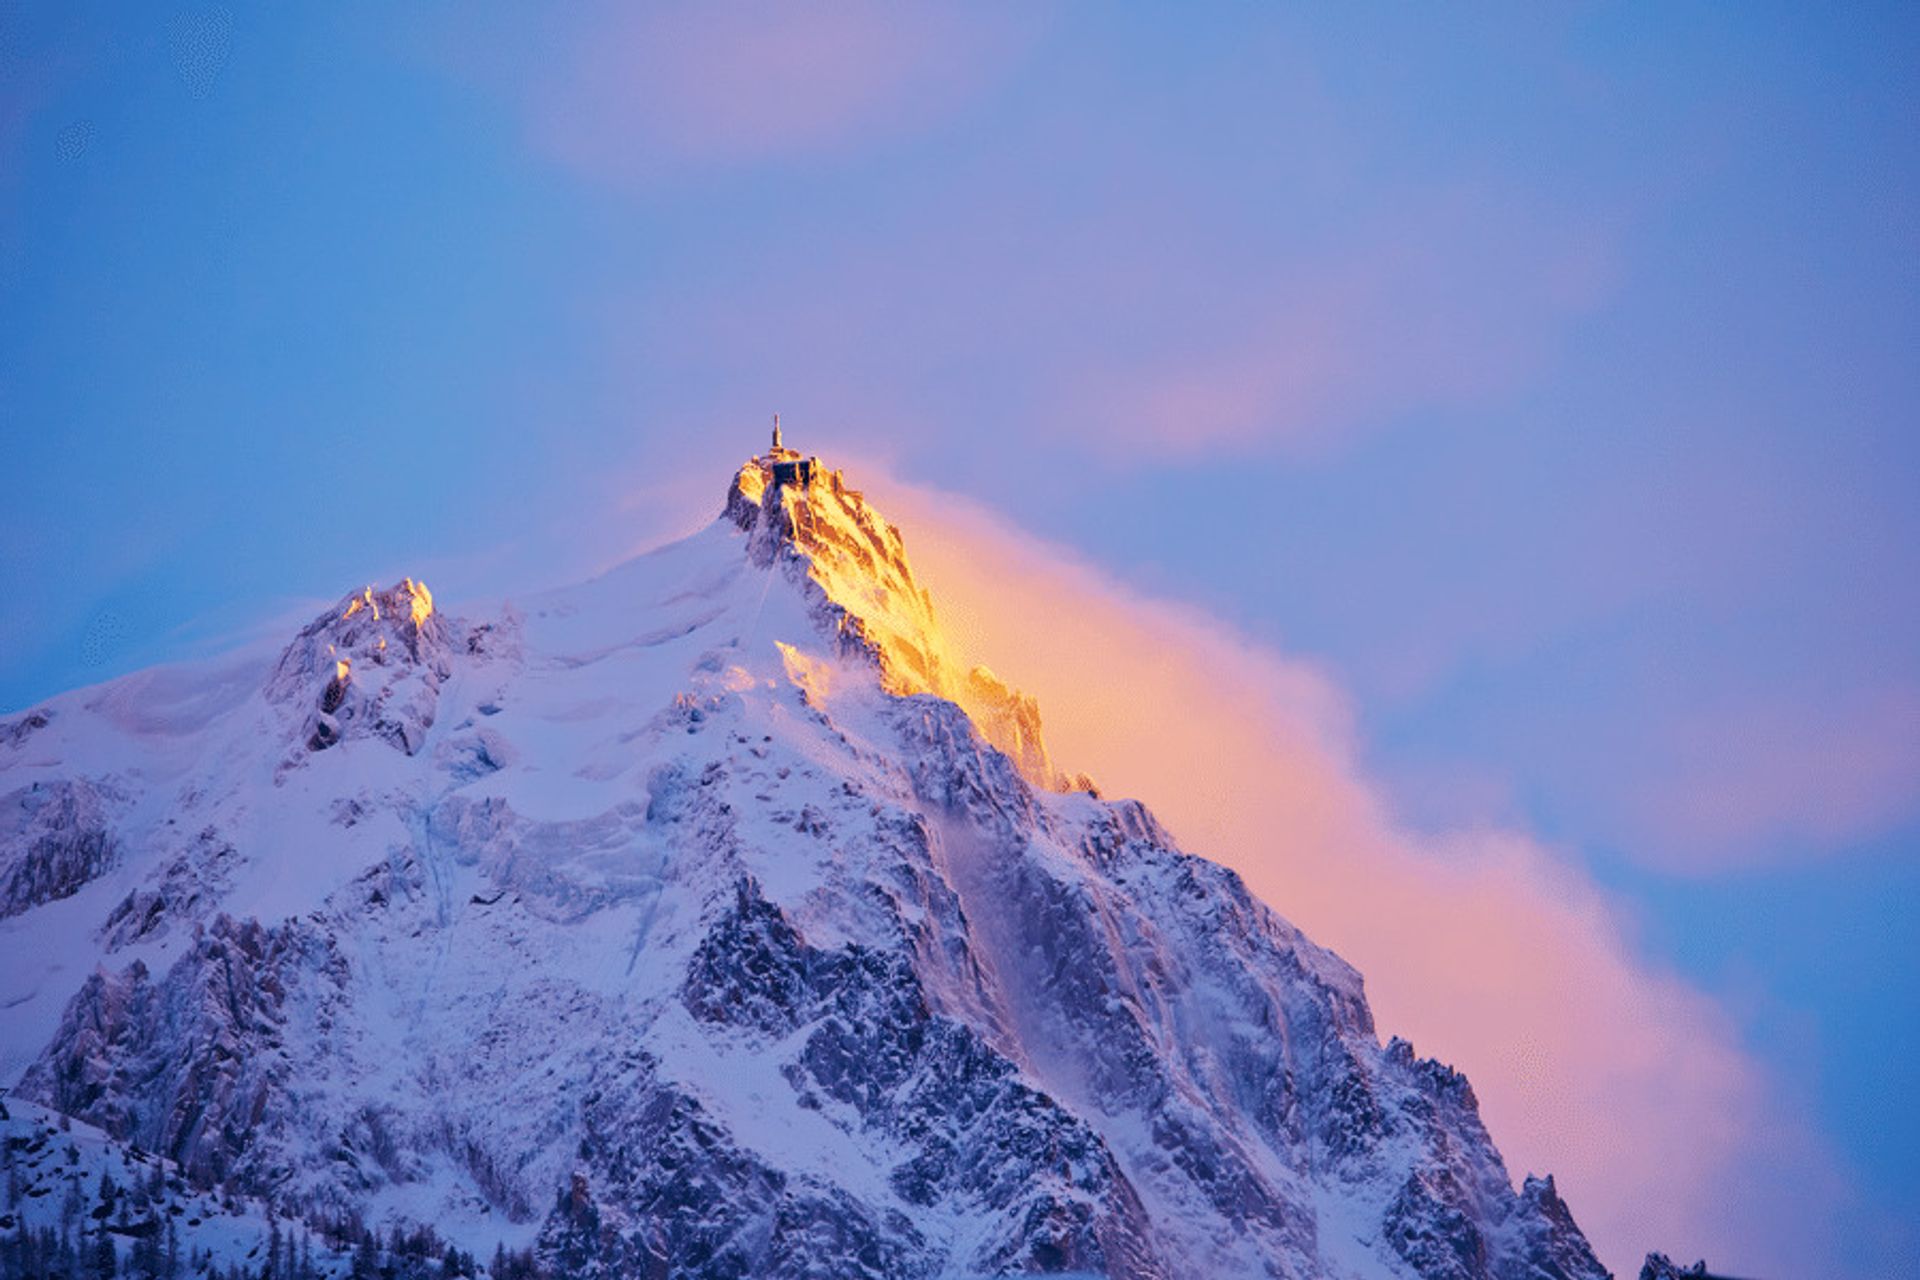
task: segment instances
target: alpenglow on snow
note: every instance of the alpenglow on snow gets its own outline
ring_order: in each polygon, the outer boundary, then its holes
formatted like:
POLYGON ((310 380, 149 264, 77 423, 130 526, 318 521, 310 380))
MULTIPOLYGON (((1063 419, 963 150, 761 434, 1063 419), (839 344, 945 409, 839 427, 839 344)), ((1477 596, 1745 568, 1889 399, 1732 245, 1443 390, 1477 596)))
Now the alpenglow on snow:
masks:
POLYGON ((5 1240, 160 1250, 278 1274, 342 1274, 360 1258, 419 1259, 417 1274, 679 1277, 958 1277, 1065 1273, 1130 1279, 1589 1280, 1606 1275, 1548 1177, 1512 1183, 1462 1075, 1376 1033, 1357 973, 1252 896, 1232 871, 1181 850, 1139 802, 1106 799, 1049 757, 1034 700, 954 658, 894 529, 834 470, 782 444, 739 468, 711 525, 590 581, 464 617, 414 581, 351 593, 276 650, 145 672, 61 696, 0 726, 0 1061, 11 1160, 26 1189, 0 1225, 5 1240))

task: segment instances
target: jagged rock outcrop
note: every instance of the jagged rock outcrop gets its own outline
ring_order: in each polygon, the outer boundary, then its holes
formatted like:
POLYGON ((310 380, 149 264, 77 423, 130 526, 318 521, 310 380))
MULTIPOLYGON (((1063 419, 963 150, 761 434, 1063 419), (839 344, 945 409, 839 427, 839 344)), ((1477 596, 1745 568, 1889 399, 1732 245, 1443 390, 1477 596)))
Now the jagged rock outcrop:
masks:
POLYGON ((0 796, 0 920, 42 904, 68 897, 115 866, 122 856, 122 846, 110 819, 109 794, 96 784, 81 780, 59 779, 28 784, 0 796))
MULTIPOLYGON (((753 880, 742 880, 732 905, 709 927, 689 966, 681 999, 700 1022, 753 1035, 770 1043, 795 1037, 800 1047, 780 1069, 803 1107, 832 1113, 847 1128, 891 1138, 902 1158, 888 1176, 893 1190, 910 1205, 967 1204, 976 1217, 979 1241, 971 1258, 949 1260, 981 1273, 1063 1270, 1144 1276, 1166 1275, 1137 1195, 1098 1133, 1021 1080, 1016 1066, 963 1023, 934 1014, 907 950, 876 950, 855 943, 829 951, 808 946, 781 910, 765 900, 753 880)), ((930 1268, 938 1259, 923 1256, 918 1269, 930 1268)))
POLYGON ((540 1232, 541 1252, 560 1274, 581 1277, 645 1276, 673 1280, 726 1276, 809 1277, 877 1280, 932 1275, 932 1259, 905 1220, 881 1221, 871 1208, 827 1181, 787 1173, 740 1147, 691 1094, 659 1081, 647 1056, 635 1053, 599 1076, 582 1103, 581 1162, 594 1173, 575 1173, 559 1195, 540 1232))
POLYGON ((96 970, 76 994, 53 1042, 21 1083, 18 1091, 144 1149, 163 1153, 191 1174, 213 1183, 240 1172, 255 1186, 271 1186, 274 1172, 266 1168, 290 1119, 290 1059, 285 1037, 290 991, 314 982, 338 982, 342 975, 325 938, 293 923, 276 929, 219 915, 193 939, 191 947, 157 980, 138 959, 121 971, 96 970))
POLYGON ((230 885, 232 872, 241 862, 239 851, 211 825, 196 834, 184 851, 167 860, 148 881, 128 891, 107 916, 99 935, 108 953, 136 943, 164 938, 173 925, 184 923, 189 927, 214 907, 230 885))
POLYGON ((350 736, 375 736, 411 756, 419 749, 436 715, 440 685, 451 675, 454 646, 464 642, 464 629, 434 611, 432 596, 424 584, 408 578, 381 592, 367 586, 311 622, 284 652, 266 689, 270 700, 292 707, 300 719, 300 740, 307 751, 322 751, 350 736))
POLYGON ((16 748, 28 742, 36 732, 44 728, 52 722, 52 713, 41 707, 28 712, 12 720, 0 722, 0 744, 16 748))

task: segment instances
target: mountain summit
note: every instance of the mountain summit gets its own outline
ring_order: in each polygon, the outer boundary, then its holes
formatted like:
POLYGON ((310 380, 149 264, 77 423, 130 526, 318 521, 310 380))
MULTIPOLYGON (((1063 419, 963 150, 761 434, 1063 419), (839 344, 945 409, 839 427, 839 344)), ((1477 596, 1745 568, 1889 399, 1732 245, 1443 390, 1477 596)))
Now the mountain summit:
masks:
POLYGON ((1062 775, 1054 768, 1043 743, 1038 706, 979 665, 963 671, 939 627, 928 592, 917 583, 907 561, 900 532, 847 485, 841 471, 822 468, 817 458, 804 460, 781 445, 777 426, 772 452, 748 462, 734 475, 724 513, 749 536, 748 554, 757 564, 782 567, 808 594, 824 598, 822 625, 839 638, 844 653, 871 662, 885 691, 896 694, 930 693, 958 703, 967 712, 979 733, 1011 759, 1031 783, 1053 790, 1091 790, 1088 779, 1062 775))
MULTIPOLYGON (((1460 1074, 1377 1037, 1358 974, 1250 895, 1232 871, 1181 850, 1141 804, 1105 800, 1050 761, 1034 700, 955 660, 895 529, 839 474, 776 440, 739 469, 709 527, 589 581, 473 617, 448 612, 417 582, 351 593, 276 652, 143 673, 63 696, 0 727, 0 1078, 31 1131, 35 1188, 108 1160, 161 1171, 144 1213, 118 1202, 87 1221, 95 1233, 157 1231, 169 1197, 192 1197, 196 1246, 258 1269, 262 1223, 311 1222, 344 1250, 367 1228, 454 1245, 433 1276, 504 1248, 496 1273, 660 1277, 931 1277, 1069 1273, 1131 1278, 1307 1277, 1584 1280, 1605 1275, 1549 1178, 1512 1183, 1460 1074)), ((0 1228, 56 1222, 62 1196, 31 1194, 0 1228)))

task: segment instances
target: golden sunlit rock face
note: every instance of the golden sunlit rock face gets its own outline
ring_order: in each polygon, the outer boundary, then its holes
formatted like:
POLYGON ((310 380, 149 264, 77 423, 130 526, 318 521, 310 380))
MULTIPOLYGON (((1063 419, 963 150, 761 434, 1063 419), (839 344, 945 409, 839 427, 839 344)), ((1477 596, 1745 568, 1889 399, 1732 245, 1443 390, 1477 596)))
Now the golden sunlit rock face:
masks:
POLYGON ((299 719, 298 739, 303 747, 289 758, 296 765, 306 753, 327 749, 362 729, 380 736, 409 754, 418 749, 433 722, 439 684, 448 675, 449 622, 436 612, 426 585, 408 577, 383 590, 367 586, 306 627, 283 655, 268 688, 269 699, 290 706, 299 719))
POLYGON ((378 592, 371 586, 367 586, 357 595, 351 597, 340 616, 342 620, 351 619, 365 609, 373 621, 381 621, 384 608, 388 616, 406 615, 416 630, 434 613, 432 595, 424 583, 408 577, 386 591, 378 592))
POLYGON ((914 578, 898 528, 885 520, 841 473, 784 450, 747 461, 733 478, 726 513, 751 536, 750 553, 761 563, 804 574, 825 596, 846 651, 867 656, 878 668, 883 686, 894 694, 933 694, 961 705, 983 737, 1010 757, 1032 784, 1059 791, 1093 788, 1085 776, 1066 776, 1054 766, 1045 747, 1037 703, 981 667, 965 668, 942 632, 929 593, 914 578))

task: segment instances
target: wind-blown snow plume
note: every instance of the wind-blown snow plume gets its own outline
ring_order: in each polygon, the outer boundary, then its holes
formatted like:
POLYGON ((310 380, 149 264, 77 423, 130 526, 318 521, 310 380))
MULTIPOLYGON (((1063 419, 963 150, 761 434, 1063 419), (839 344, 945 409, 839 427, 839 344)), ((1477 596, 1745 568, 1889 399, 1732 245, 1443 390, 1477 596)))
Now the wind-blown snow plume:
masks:
POLYGON ((1387 798, 1365 778, 1348 703, 1329 674, 1253 642, 1198 610, 1137 595, 1064 550, 1019 532, 967 501, 873 474, 871 488, 913 531, 913 558, 964 661, 994 662, 1038 701, 1059 766, 1088 772, 1106 792, 1148 802, 1185 843, 1239 870, 1258 893, 1361 968, 1382 1024, 1467 1071, 1506 1153, 1522 1167, 1555 1170, 1604 1256, 1628 1274, 1646 1249, 1666 1242, 1738 1272, 1818 1271, 1827 1246, 1807 1233, 1846 1192, 1838 1173, 1786 1181, 1770 1169, 1833 1170, 1831 1159, 1740 1046, 1728 1019, 1709 998, 1633 954, 1630 921, 1584 876, 1521 832, 1483 829, 1429 837, 1396 826, 1387 798))

